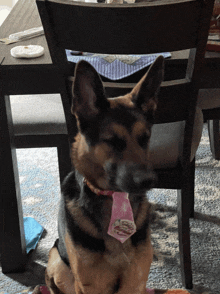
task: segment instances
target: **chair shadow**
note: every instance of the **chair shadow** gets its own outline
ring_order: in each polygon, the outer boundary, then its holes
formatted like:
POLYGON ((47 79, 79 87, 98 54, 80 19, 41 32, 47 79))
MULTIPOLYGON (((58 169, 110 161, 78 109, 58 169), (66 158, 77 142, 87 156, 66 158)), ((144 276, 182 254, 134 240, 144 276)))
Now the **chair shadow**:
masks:
POLYGON ((14 273, 6 274, 7 277, 27 287, 34 287, 39 284, 45 284, 45 271, 46 267, 34 261, 30 262, 29 262, 27 266, 25 271, 22 273, 14 273))
MULTIPOLYGON (((152 223, 157 231, 157 233, 156 237, 152 236, 152 240, 155 246, 154 254, 154 262, 157 262, 161 260, 166 267, 167 271, 171 271, 175 269, 179 270, 179 251, 177 247, 176 254, 172 255, 171 252, 176 249, 173 247, 169 250, 169 246, 166 247, 166 240, 168 240, 168 246, 172 241, 165 238, 169 233, 173 233, 178 234, 178 227, 175 223, 171 223, 167 228, 167 221, 169 220, 163 217, 163 213, 168 212, 168 218, 172 215, 177 215, 177 208, 173 206, 170 206, 162 204, 153 204, 154 218, 152 223), (162 218, 160 218, 160 213, 157 218, 157 212, 162 212, 162 218), (161 227, 164 230, 160 230, 161 227), (157 235, 160 235, 159 238, 157 235)), ((218 276, 219 271, 216 265, 216 272, 214 269, 212 272, 212 265, 210 264, 208 248, 202 247, 205 254, 204 255, 207 260, 207 265, 204 265, 204 261, 199 256, 199 252, 197 252, 198 256, 193 256, 193 272, 196 278, 200 277, 205 280, 207 278, 211 280, 210 277, 215 280, 218 276)), ((196 211, 193 219, 213 224, 220 226, 220 219, 219 217, 201 213, 196 211)), ((195 280, 193 287, 193 291, 196 293, 220 293, 213 291, 214 286, 207 284, 205 285, 195 280)), ((204 232, 197 232, 195 230, 192 234, 195 241, 194 245, 198 246, 199 243, 202 242, 204 232)), ((201 223, 200 226, 204 226, 201 223)), ((215 260, 214 256, 213 258, 214 262, 215 260)))
POLYGON ((220 225, 220 218, 215 216, 203 214, 198 212, 195 212, 194 215, 194 219, 198 219, 199 220, 208 222, 218 225, 220 225))
MULTIPOLYGON (((220 225, 220 219, 219 217, 206 214, 205 214, 198 212, 195 211, 194 214, 194 219, 195 219, 212 223, 218 225, 220 225)), ((156 204, 155 206, 154 204, 154 210, 165 211, 174 212, 172 213, 177 213, 177 208, 165 205, 156 204)))

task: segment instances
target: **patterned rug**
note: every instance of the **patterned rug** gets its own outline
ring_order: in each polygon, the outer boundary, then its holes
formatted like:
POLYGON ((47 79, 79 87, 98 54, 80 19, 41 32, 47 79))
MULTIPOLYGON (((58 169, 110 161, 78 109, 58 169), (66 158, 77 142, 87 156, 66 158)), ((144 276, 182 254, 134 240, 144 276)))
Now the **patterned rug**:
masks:
MULTIPOLYGON (((190 291, 189 291, 181 289, 173 289, 163 290, 151 289, 147 288, 146 290, 146 294, 192 294, 196 292, 190 291)), ((36 286, 34 290, 30 288, 23 291, 19 293, 15 293, 17 294, 21 294, 23 293, 30 294, 50 294, 46 286, 36 286)), ((0 294, 7 294, 9 293, 1 292, 0 294)), ((206 294, 205 292, 204 294, 206 294)))
MULTIPOLYGON (((190 291, 189 291, 181 289, 159 290, 155 289, 151 289, 147 288, 146 290, 146 294, 192 294, 196 292, 190 291)), ((25 293, 28 294, 50 294, 46 286, 37 286, 34 290, 28 289, 23 291, 19 293, 16 294, 19 294, 25 293)), ((1 292, 0 294, 7 294, 9 293, 1 292)), ((205 292, 204 294, 206 294, 205 292)))
MULTIPOLYGON (((44 272, 48 257, 48 253, 54 242, 57 237, 57 222, 56 217, 60 193, 57 158, 56 148, 44 148, 42 149, 33 149, 17 150, 19 170, 24 216, 28 216, 32 217, 36 220, 44 227, 46 231, 40 241, 36 250, 30 254, 29 262, 25 273, 5 275, 0 272, 0 294, 5 293, 11 294, 20 293, 32 293, 32 289, 37 285, 44 284, 44 272)), ((194 290, 193 293, 204 294, 220 294, 220 171, 220 162, 213 159, 210 150, 206 124, 204 126, 203 136, 196 157, 196 186, 195 191, 196 195, 195 208, 196 214, 195 219, 190 221, 191 227, 191 246, 194 290)), ((155 205, 156 209, 156 220, 152 226, 152 240, 155 252, 154 260, 152 264, 147 287, 154 289, 182 289, 179 260, 177 219, 176 212, 177 199, 175 190, 154 189, 148 193, 149 201, 155 205)), ((167 292, 170 294, 186 294, 183 292, 167 292)), ((161 294, 166 292, 156 290, 154 294, 161 294)))

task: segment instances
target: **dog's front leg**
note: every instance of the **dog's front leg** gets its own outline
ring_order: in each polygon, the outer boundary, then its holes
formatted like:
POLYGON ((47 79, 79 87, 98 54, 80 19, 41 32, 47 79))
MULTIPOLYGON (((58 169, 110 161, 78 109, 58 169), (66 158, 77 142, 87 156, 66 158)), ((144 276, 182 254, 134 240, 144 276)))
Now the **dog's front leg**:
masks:
POLYGON ((106 260, 103 254, 92 252, 88 249, 85 248, 80 245, 77 245, 72 242, 70 235, 66 232, 65 241, 66 247, 69 260, 70 264, 75 280, 74 285, 76 294, 112 294, 117 280, 117 276, 114 270, 106 260))
POLYGON ((47 286, 50 291, 51 294, 76 294, 74 288, 74 277, 71 271, 70 267, 67 266, 62 260, 56 247, 54 246, 50 251, 49 255, 49 259, 47 267, 45 274, 45 278, 47 286))
MULTIPOLYGON (((110 294, 114 293, 115 285, 117 282, 117 276, 113 269, 101 258, 100 259, 94 260, 93 264, 86 265, 81 259, 78 259, 76 263, 75 262, 73 266, 75 267, 74 271, 75 281, 75 290, 76 294, 110 294)), ((90 259, 91 257, 87 259, 89 260, 90 259)))
POLYGON ((118 292, 116 293, 119 294, 146 294, 146 286, 150 269, 151 264, 153 259, 153 247, 152 247, 150 239, 144 244, 139 246, 136 253, 134 258, 129 265, 127 269, 123 274, 118 292))

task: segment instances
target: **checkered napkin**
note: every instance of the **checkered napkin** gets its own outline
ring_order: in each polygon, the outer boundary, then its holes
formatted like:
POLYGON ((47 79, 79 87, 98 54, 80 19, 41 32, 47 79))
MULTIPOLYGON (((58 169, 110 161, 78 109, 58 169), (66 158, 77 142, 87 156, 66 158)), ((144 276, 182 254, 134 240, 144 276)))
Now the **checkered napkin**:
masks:
POLYGON ((168 52, 155 54, 137 55, 111 55, 97 54, 85 53, 79 56, 77 55, 72 55, 70 50, 66 50, 66 53, 68 61, 76 63, 81 60, 85 60, 91 64, 97 71, 101 75, 109 79, 114 80, 119 80, 126 77, 131 75, 148 66, 153 63, 158 56, 162 55, 166 58, 171 57, 171 54, 168 52))

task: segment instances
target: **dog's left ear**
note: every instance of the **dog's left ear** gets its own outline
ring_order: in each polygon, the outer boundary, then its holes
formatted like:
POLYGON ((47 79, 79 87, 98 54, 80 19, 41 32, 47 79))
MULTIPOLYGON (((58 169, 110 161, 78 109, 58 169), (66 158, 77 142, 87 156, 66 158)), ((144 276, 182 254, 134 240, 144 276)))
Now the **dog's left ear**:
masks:
POLYGON ((151 66, 148 71, 133 89, 131 92, 132 101, 136 106, 138 108, 142 110, 146 116, 148 120, 149 120, 153 119, 153 115, 157 107, 157 97, 160 87, 162 80, 163 82, 164 72, 164 60, 163 56, 159 56, 151 66))
POLYGON ((73 86, 73 90, 72 113, 76 115, 80 121, 89 121, 97 116, 100 112, 104 111, 109 107, 109 103, 105 95, 104 88, 101 79, 99 75, 93 67, 87 62, 82 60, 76 66, 74 82, 73 86))

